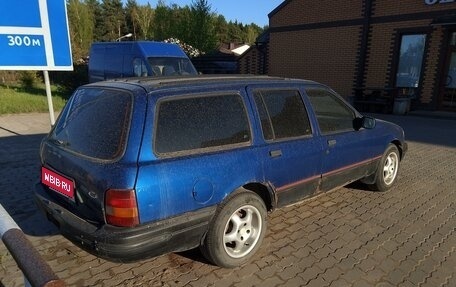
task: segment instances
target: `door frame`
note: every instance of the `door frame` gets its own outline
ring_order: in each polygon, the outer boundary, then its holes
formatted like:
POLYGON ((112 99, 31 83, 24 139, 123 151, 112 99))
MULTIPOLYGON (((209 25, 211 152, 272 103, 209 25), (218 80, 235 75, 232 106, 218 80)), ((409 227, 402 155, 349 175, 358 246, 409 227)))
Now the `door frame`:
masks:
MULTIPOLYGON (((443 54, 442 56, 443 60, 442 69, 440 73, 441 76, 438 85, 439 86, 438 91, 438 110, 456 111, 456 107, 448 107, 443 104, 444 97, 447 84, 447 75, 450 64, 452 53, 456 53, 456 45, 450 45, 451 38, 453 33, 456 33, 456 26, 454 27, 448 27, 445 32, 446 36, 444 38, 445 43, 443 43, 443 51, 442 49, 443 54)), ((453 81, 456 81, 454 78, 453 81)))

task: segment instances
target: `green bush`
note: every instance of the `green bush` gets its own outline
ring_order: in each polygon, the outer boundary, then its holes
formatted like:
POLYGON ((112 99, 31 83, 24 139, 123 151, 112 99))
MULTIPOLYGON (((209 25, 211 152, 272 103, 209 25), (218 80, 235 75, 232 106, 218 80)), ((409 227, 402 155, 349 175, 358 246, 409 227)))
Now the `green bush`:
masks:
POLYGON ((36 71, 20 71, 19 74, 19 81, 21 85, 21 89, 22 88, 26 90, 31 90, 35 88, 38 80, 37 73, 36 71))
POLYGON ((16 85, 20 82, 18 82, 19 76, 19 72, 17 71, 11 71, 5 70, 7 71, 0 71, 0 81, 1 85, 7 86, 16 85))
POLYGON ((66 71, 50 72, 50 78, 53 84, 57 86, 60 92, 69 96, 71 95, 74 90, 80 86, 88 83, 88 66, 85 64, 74 64, 74 71, 66 71))

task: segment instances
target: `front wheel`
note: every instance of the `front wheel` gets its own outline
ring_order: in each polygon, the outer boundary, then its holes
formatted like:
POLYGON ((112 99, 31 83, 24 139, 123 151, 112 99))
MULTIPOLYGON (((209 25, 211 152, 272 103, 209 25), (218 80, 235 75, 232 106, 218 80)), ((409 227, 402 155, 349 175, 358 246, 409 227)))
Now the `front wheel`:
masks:
POLYGON ((371 189, 378 191, 387 191, 393 186, 396 181, 400 165, 400 156, 398 148, 394 144, 390 144, 383 155, 376 172, 376 179, 374 184, 370 185, 371 189))
POLYGON ((202 252, 208 260, 217 265, 223 267, 231 268, 239 266, 247 262, 255 253, 261 244, 265 234, 266 226, 266 216, 267 212, 263 200, 255 193, 248 191, 243 191, 226 202, 219 206, 217 213, 211 223, 201 248, 202 252))

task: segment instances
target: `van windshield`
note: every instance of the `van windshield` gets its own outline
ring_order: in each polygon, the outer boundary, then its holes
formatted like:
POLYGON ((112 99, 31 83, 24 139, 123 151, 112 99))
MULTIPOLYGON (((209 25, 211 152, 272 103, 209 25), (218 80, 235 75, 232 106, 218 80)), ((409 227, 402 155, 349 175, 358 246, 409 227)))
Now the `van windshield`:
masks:
POLYGON ((90 157, 103 160, 112 160, 117 158, 123 154, 125 147, 126 138, 128 134, 133 100, 131 94, 124 91, 110 89, 90 88, 81 88, 74 93, 67 104, 50 135, 50 140, 59 145, 73 152, 90 157))
POLYGON ((188 58, 164 57, 149 57, 148 61, 152 69, 153 76, 161 76, 184 75, 195 75, 197 74, 196 70, 191 62, 188 58))

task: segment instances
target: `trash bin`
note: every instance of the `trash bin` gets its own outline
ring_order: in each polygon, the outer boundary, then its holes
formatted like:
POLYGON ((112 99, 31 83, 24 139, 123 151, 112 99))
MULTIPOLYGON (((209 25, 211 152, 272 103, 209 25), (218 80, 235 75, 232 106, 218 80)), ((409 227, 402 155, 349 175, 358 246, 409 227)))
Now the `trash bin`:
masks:
POLYGON ((411 99, 407 97, 403 97, 405 98, 396 98, 394 99, 393 114, 399 115, 403 115, 407 114, 410 110, 410 107, 411 99))

